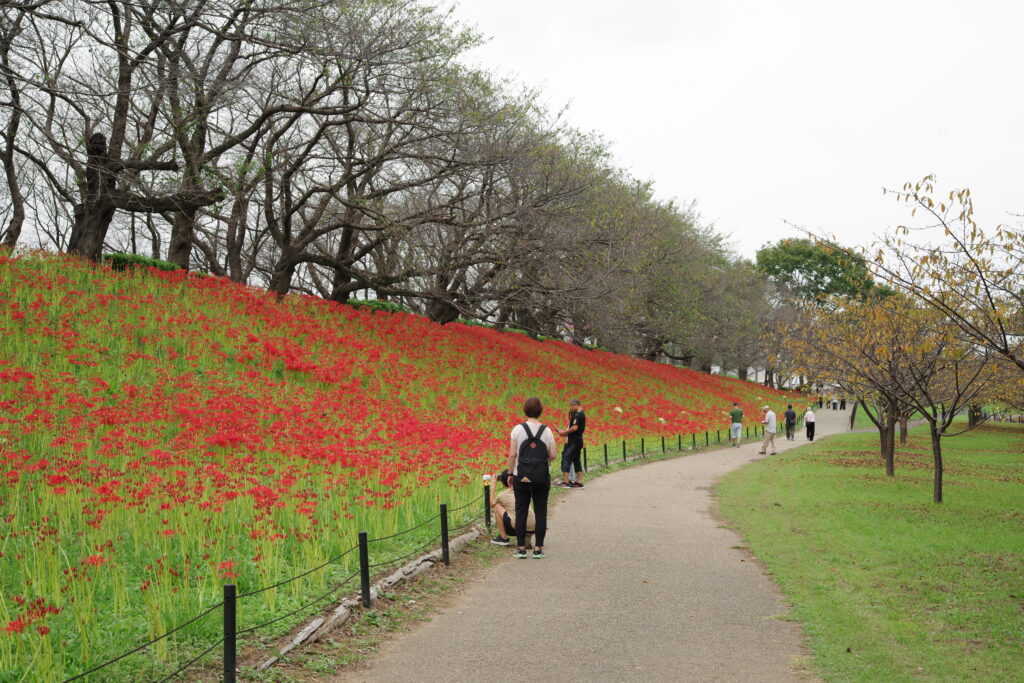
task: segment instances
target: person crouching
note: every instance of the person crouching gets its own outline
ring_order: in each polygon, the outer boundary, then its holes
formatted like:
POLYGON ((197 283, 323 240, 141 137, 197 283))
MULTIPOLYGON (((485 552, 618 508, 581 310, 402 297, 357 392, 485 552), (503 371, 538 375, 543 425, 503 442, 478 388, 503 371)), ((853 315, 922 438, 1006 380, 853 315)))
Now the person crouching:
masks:
MULTIPOLYGON (((503 488, 495 496, 491 504, 494 511, 495 519, 499 535, 490 541, 497 545, 506 546, 510 544, 510 536, 515 534, 515 496, 512 487, 512 481, 510 473, 506 470, 500 473, 497 478, 503 488)), ((535 516, 532 507, 528 512, 526 527, 527 533, 527 548, 529 545, 529 536, 535 532, 535 516)))

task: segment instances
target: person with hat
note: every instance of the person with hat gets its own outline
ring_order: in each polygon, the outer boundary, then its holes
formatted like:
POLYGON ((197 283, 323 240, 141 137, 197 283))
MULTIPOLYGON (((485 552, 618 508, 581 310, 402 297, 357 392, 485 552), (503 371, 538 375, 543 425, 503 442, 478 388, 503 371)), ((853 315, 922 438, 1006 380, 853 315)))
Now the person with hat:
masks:
POLYGON ((766 454, 770 445, 771 449, 771 455, 777 454, 777 450, 775 444, 775 439, 777 428, 777 421, 775 413, 772 411, 769 405, 763 405, 762 410, 764 416, 762 422, 764 425, 765 437, 759 454, 766 454))

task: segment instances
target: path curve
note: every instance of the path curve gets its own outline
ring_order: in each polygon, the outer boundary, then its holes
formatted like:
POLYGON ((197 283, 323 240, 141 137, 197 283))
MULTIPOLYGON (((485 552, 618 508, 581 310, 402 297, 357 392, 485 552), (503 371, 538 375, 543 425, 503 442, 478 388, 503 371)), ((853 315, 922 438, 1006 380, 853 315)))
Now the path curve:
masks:
MULTIPOLYGON (((639 466, 596 479, 582 491, 567 491, 552 513, 544 560, 509 560, 484 571, 455 602, 427 623, 386 643, 367 669, 344 674, 338 681, 437 682, 501 679, 577 681, 800 681, 793 664, 802 654, 800 625, 776 618, 788 610, 772 579, 741 549, 742 539, 714 518, 711 488, 723 474, 761 458, 754 443, 639 466)), ((850 412, 823 410, 816 412, 820 436, 846 431, 850 412)), ((780 452, 807 443, 801 433, 795 441, 777 440, 780 452)))

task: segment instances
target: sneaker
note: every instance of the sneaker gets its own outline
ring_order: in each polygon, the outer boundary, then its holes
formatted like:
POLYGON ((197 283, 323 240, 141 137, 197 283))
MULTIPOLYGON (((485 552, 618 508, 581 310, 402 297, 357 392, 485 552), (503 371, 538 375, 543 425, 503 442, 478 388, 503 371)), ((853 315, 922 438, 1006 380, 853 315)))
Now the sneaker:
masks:
POLYGON ((763 455, 767 453, 764 451, 758 451, 757 453, 763 455))
POLYGON ((543 550, 539 549, 535 549, 533 552, 533 558, 536 559, 543 559, 545 556, 543 550))
POLYGON ((557 486, 561 488, 573 488, 573 484, 570 482, 563 481, 557 484, 557 486))
POLYGON ((496 545, 503 546, 509 546, 510 542, 509 538, 505 537, 497 536, 491 539, 491 543, 496 545))
POLYGON ((573 482, 571 486, 573 488, 577 489, 581 489, 585 488, 584 484, 583 484, 579 482, 573 482))
POLYGON ((516 559, 525 559, 528 557, 527 553, 525 549, 517 549, 513 556, 516 559))

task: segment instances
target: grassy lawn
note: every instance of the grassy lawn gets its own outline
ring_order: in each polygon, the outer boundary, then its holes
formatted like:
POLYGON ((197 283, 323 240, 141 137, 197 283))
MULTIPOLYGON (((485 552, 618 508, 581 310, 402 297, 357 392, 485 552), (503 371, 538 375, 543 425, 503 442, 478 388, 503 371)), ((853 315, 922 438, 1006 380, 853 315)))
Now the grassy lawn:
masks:
POLYGON ((931 504, 931 458, 926 430, 914 429, 906 447, 898 447, 895 480, 887 480, 878 453, 875 433, 843 435, 752 464, 727 476, 718 487, 722 512, 744 535, 757 557, 765 564, 793 605, 792 617, 804 623, 819 675, 831 681, 965 680, 1024 681, 1024 428, 1018 425, 987 425, 966 435, 944 440, 946 471, 945 504, 931 504))

